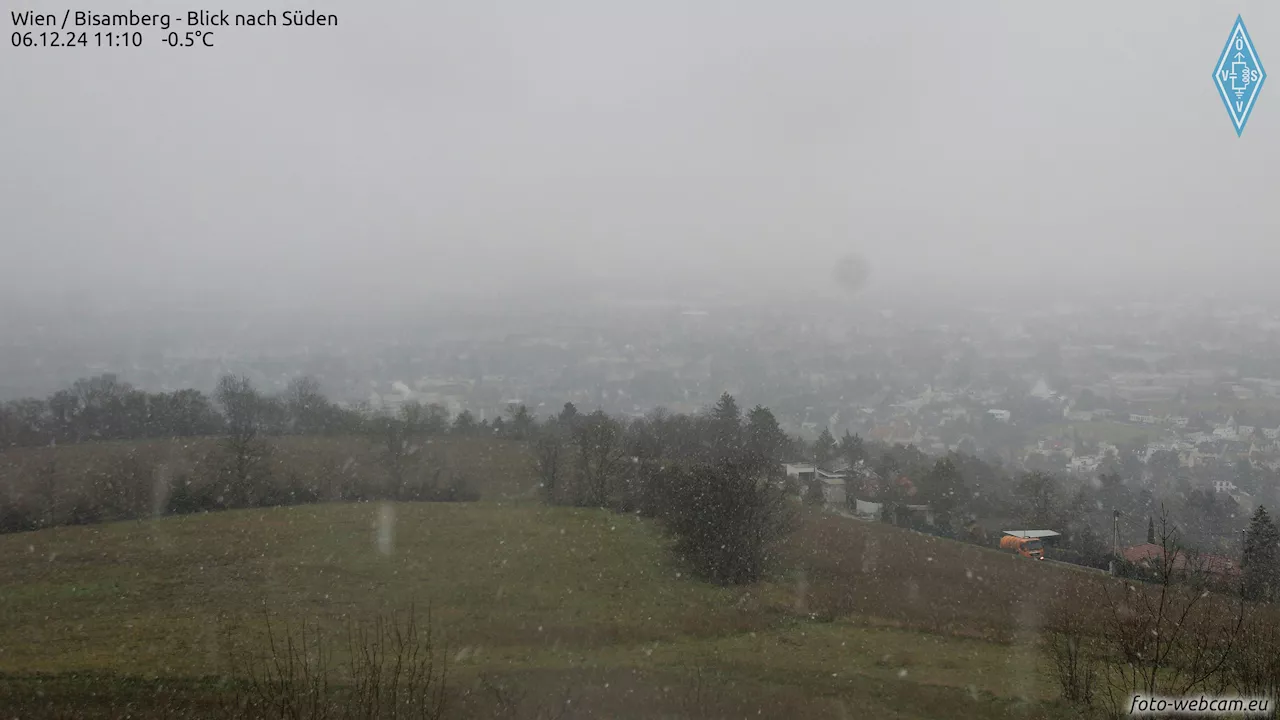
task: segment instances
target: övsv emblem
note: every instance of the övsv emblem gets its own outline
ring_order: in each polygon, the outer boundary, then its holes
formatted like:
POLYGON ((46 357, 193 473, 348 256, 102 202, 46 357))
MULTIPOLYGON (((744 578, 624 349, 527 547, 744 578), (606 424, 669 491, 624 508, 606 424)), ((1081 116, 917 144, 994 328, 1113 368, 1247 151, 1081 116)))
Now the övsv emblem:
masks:
POLYGON ((1242 19, 1238 16, 1214 72, 1214 81, 1231 118, 1238 136, 1242 134, 1266 77, 1265 71, 1242 19))

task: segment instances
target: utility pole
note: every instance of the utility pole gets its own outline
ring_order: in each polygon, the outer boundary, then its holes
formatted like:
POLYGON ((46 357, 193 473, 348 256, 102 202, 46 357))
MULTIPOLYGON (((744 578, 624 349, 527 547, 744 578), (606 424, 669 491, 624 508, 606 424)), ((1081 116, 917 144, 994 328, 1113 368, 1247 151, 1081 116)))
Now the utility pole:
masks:
POLYGON ((1108 573, 1113 576, 1116 576, 1118 572, 1117 561, 1119 554, 1118 527, 1118 521, 1120 514, 1118 510, 1113 509, 1113 517, 1112 558, 1109 562, 1108 573))
POLYGON ((1118 521, 1120 514, 1118 510, 1113 509, 1113 554, 1119 556, 1118 526, 1118 521))

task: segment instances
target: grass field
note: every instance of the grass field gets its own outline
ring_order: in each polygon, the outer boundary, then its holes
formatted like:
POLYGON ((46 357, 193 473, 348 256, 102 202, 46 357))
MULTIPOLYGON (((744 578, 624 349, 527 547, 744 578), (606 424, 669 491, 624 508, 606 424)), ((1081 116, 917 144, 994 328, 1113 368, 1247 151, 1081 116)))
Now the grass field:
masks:
POLYGON ((122 717, 128 701, 136 718, 157 702, 198 709, 237 646, 259 642, 264 622, 316 622, 336 635, 347 619, 429 605, 439 628, 448 638, 455 707, 460 716, 493 716, 494 706, 480 686, 496 680, 527 692, 520 717, 534 717, 566 694, 573 698, 571 717, 697 717, 736 716, 941 718, 1038 717, 1063 715, 1035 643, 1035 628, 1049 603, 1081 592, 1088 575, 1051 568, 989 550, 836 517, 806 513, 773 580, 753 588, 718 588, 688 577, 668 554, 665 539, 651 522, 604 511, 543 507, 529 500, 518 462, 493 455, 493 483, 479 504, 331 504, 214 513, 0 535, 0 707, 24 707, 23 716, 122 717))
MULTIPOLYGON (((53 467, 60 491, 64 493, 85 485, 123 456, 134 457, 159 476, 173 479, 186 475, 199 475, 217 444, 217 438, 179 438, 158 440, 82 443, 51 447, 6 449, 0 456, 0 489, 17 498, 37 495, 37 479, 43 470, 53 467)), ((462 471, 483 491, 486 499, 495 500, 529 497, 532 487, 529 481, 530 456, 525 444, 507 440, 475 437, 434 437, 423 440, 419 456, 425 464, 462 471)), ((368 438, 350 436, 338 437, 310 437, 288 436, 268 439, 272 451, 269 462, 274 477, 278 479, 293 475, 323 491, 343 476, 383 473, 379 463, 380 448, 368 438)))

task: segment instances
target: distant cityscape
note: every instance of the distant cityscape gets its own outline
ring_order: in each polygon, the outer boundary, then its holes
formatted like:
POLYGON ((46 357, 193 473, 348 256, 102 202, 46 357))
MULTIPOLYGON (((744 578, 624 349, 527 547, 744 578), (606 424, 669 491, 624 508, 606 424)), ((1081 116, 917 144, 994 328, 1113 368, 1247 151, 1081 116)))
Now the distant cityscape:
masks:
POLYGON ((591 305, 563 311, 465 315, 328 328, 321 324, 212 323, 209 334, 163 328, 126 315, 82 319, 83 329, 52 323, 5 334, 0 347, 7 373, 3 399, 46 393, 81 377, 110 372, 143 389, 210 388, 223 372, 243 373, 269 393, 302 375, 315 376, 329 396, 350 405, 389 410, 409 401, 440 404, 454 415, 468 409, 480 419, 502 415, 511 405, 524 404, 537 415, 553 415, 566 402, 623 416, 640 416, 660 406, 675 412, 698 412, 727 390, 747 406, 759 403, 771 407, 787 431, 812 439, 825 428, 838 437, 847 432, 887 443, 912 444, 931 454, 959 449, 1019 469, 1038 469, 1083 477, 1127 467, 1126 477, 1161 467, 1165 476, 1248 496, 1237 480, 1238 461, 1280 472, 1280 312, 1210 301, 1079 306, 1060 304, 1037 310, 974 308, 927 311, 823 300, 812 306, 591 305))

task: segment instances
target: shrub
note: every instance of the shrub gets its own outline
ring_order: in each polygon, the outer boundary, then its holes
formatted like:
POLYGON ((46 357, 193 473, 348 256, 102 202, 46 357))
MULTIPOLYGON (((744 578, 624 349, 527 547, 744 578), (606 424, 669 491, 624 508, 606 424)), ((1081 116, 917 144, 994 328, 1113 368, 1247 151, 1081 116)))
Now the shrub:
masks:
POLYGON ((83 494, 77 494, 67 502, 63 524, 72 526, 98 523, 109 519, 103 506, 90 497, 83 494))
POLYGON ((178 515, 212 511, 220 508, 214 489, 210 484, 197 484, 188 476, 184 475, 175 479, 171 486, 167 506, 167 513, 178 515))
POLYGON ((1280 699, 1280 615, 1276 606, 1259 605, 1252 608, 1241 628, 1240 637, 1227 661, 1224 673, 1235 690, 1242 695, 1259 695, 1280 699))
MULTIPOLYGON (((151 512, 153 467, 131 451, 108 457, 102 470, 90 476, 85 497, 81 500, 94 508, 91 514, 98 516, 98 520, 112 520, 131 519, 148 516, 151 512)), ((82 517, 87 509, 82 508, 82 517)))
POLYGON ((259 505, 264 507, 287 506, 315 503, 320 501, 320 494, 318 490, 305 482, 296 472, 289 472, 282 482, 270 482, 266 483, 258 499, 259 505))
POLYGON ((38 529, 41 525, 40 512, 36 509, 22 503, 14 499, 8 499, 0 504, 0 533, 9 533, 24 532, 38 529))
POLYGON ((1042 639, 1046 652, 1053 664, 1054 675, 1059 685, 1062 698, 1070 703, 1081 706, 1091 706, 1098 686, 1099 661, 1091 645, 1091 640, 1086 633, 1086 622, 1078 615, 1061 608, 1052 613, 1053 620, 1045 630, 1042 639))
POLYGON ((720 584, 747 584, 761 579, 779 542, 792 524, 793 514, 779 485, 760 477, 744 466, 729 461, 713 465, 699 464, 687 469, 677 465, 668 469, 667 488, 675 493, 665 522, 676 535, 676 552, 702 577, 720 584))
POLYGON ((436 500, 446 502, 474 502, 480 500, 480 494, 474 487, 466 473, 458 473, 444 490, 441 496, 436 500))
POLYGON ((448 674, 447 649, 436 634, 429 611, 422 620, 412 607, 404 616, 380 615, 368 623, 347 622, 343 648, 346 662, 335 662, 333 645, 318 624, 304 622, 279 628, 267 617, 264 642, 246 645, 265 645, 265 652, 232 652, 230 672, 237 691, 224 707, 227 718, 279 718, 283 720, 345 720, 387 718, 410 720, 434 720, 445 716, 448 674))

